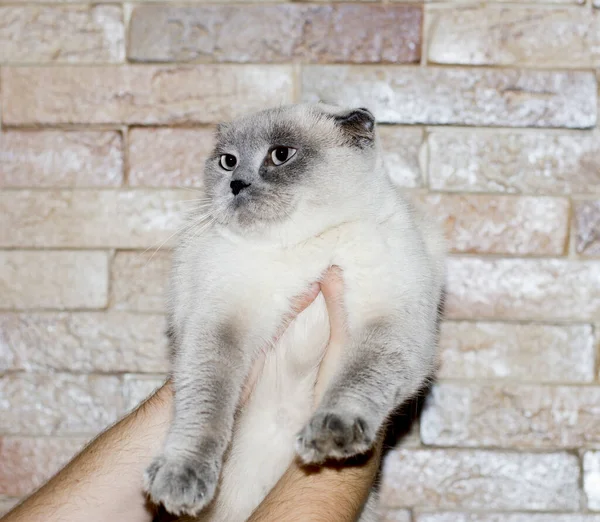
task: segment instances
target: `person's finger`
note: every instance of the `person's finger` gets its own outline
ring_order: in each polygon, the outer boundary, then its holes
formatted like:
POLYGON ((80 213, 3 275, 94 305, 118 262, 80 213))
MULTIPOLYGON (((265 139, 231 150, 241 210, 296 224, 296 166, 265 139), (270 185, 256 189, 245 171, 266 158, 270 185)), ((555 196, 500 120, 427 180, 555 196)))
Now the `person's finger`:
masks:
POLYGON ((306 292, 292 299, 290 310, 285 314, 279 327, 277 330, 274 340, 275 341, 283 334, 292 321, 314 301, 320 292, 320 288, 319 284, 315 282, 309 288, 306 292))
POLYGON ((344 305, 344 283, 342 270, 336 266, 332 266, 327 271, 321 285, 321 291, 325 299, 330 323, 330 342, 345 337, 345 331, 346 317, 344 305))
POLYGON ((320 364, 315 388, 314 406, 318 405, 340 362, 344 346, 347 340, 346 329, 346 317, 344 305, 344 284, 342 271, 337 267, 332 267, 327 272, 321 284, 321 290, 325 298, 330 322, 330 338, 323 358, 320 364))
MULTIPOLYGON (((320 287, 318 283, 313 283, 306 292, 292 299, 290 309, 284 316, 281 323, 274 336, 271 343, 275 344, 293 320, 315 300, 320 291, 320 287)), ((244 384, 240 400, 240 406, 243 406, 249 398, 252 392, 264 365, 265 359, 265 349, 268 347, 264 347, 259 353, 253 364, 244 384)))

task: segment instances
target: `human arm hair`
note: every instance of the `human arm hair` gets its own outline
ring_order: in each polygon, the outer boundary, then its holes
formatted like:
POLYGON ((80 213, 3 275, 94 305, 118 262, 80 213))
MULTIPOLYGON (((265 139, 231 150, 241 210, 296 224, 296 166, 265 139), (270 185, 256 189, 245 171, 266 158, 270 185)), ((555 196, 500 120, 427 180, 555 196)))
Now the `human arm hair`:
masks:
POLYGON ((67 522, 84 520, 88 522, 105 522, 109 520, 126 520, 130 522, 152 522, 153 508, 149 506, 142 491, 142 473, 153 457, 160 449, 168 428, 171 416, 172 393, 170 384, 166 383, 135 410, 93 440, 72 461, 25 501, 2 518, 2 522, 67 522))

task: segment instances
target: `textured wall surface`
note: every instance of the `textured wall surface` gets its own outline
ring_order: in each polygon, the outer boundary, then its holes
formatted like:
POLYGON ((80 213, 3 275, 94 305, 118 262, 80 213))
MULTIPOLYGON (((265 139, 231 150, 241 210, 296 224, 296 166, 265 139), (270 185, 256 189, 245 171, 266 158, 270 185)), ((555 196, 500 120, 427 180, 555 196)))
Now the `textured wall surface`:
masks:
POLYGON ((597 124, 597 72, 600 67, 600 0, 440 1, 310 3, 246 2, 86 2, 82 0, 0 0, 0 512, 7 509, 67 461, 88 439, 138 403, 160 383, 166 367, 163 293, 170 260, 168 246, 153 252, 177 230, 186 200, 195 198, 214 123, 269 105, 320 98, 373 109, 380 121, 388 174, 415 200, 437 215, 450 240, 447 311, 441 332, 440 376, 415 427, 389 454, 384 465, 381 503, 385 522, 600 522, 600 382, 598 363, 600 320, 600 129, 597 124))

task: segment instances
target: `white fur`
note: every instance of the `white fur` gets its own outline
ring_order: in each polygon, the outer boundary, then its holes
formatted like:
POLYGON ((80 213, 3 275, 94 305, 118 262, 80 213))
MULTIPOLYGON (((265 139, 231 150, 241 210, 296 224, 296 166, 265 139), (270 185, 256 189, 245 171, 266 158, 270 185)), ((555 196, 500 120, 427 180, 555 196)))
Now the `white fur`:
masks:
MULTIPOLYGON (((332 265, 342 267, 345 286, 345 304, 349 331, 358 332, 382 318, 392 319, 397 324, 410 321, 422 327, 431 331, 433 309, 440 299, 444 276, 444 244, 436 228, 427 224, 401 196, 384 174, 378 154, 369 156, 332 143, 324 147, 326 155, 320 174, 309 187, 299 186, 292 217, 265 228, 239 230, 232 221, 212 225, 197 237, 191 231, 177 250, 170 294, 171 321, 176 330, 203 324, 216 318, 233 318, 249 349, 247 366, 260 355, 259 348, 267 346, 294 297, 300 295, 332 265), (412 303, 419 303, 425 310, 411 317, 412 303)), ((274 485, 294 458, 295 438, 313 414, 313 390, 317 369, 329 336, 329 322, 323 298, 319 298, 295 320, 275 346, 266 350, 264 367, 258 378, 251 398, 236 418, 233 439, 227 451, 215 500, 201 514, 199 520, 214 522, 240 522, 246 519, 274 485)), ((403 376, 404 395, 384 398, 390 409, 416 391, 433 369, 435 358, 435 342, 427 342, 423 348, 401 347, 410 367, 419 369, 414 375, 403 376)), ((300 110, 298 120, 300 126, 318 126, 324 137, 340 133, 329 123, 300 110)), ((228 206, 231 197, 217 194, 214 199, 228 206)), ((183 371, 174 368, 174 380, 183 377, 183 371)))

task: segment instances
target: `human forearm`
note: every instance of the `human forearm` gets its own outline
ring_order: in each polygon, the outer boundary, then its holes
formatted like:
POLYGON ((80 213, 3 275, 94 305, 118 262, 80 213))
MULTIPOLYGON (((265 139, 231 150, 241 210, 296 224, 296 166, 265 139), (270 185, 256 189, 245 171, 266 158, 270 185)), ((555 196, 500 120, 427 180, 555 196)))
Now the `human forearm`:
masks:
POLYGON ((126 520, 130 522, 150 522, 152 518, 142 491, 142 472, 160 448, 170 422, 172 399, 172 393, 169 385, 165 385, 135 411, 96 438, 78 456, 37 492, 5 517, 1 522, 65 522, 84 520, 88 522, 104 522, 108 520, 126 520))
POLYGON ((252 515, 247 522, 272 522, 284 520, 288 522, 355 522, 361 513, 375 479, 380 462, 382 442, 379 441, 372 453, 356 460, 356 463, 343 463, 334 466, 330 465, 318 468, 304 468, 297 461, 293 462, 283 476, 252 515))

